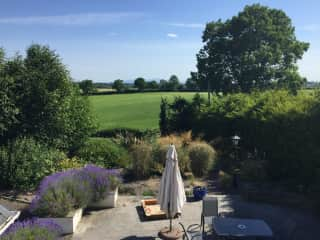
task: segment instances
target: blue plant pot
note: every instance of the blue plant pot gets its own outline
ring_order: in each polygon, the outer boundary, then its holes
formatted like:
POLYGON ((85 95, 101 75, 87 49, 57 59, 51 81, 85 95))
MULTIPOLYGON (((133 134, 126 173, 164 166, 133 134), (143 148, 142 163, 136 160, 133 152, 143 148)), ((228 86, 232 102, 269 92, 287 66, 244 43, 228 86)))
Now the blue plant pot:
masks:
POLYGON ((207 193, 207 188, 205 187, 197 186, 193 188, 193 190, 194 200, 199 201, 203 199, 207 193))

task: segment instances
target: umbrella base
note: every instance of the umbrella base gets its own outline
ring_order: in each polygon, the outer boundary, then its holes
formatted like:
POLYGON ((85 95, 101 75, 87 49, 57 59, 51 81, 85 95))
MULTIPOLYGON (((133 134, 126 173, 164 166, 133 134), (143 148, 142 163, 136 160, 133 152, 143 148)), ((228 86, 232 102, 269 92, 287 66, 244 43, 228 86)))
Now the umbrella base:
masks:
POLYGON ((164 228, 160 230, 158 234, 161 239, 166 240, 176 240, 182 238, 183 234, 183 233, 180 229, 174 228, 172 228, 171 232, 169 228, 169 227, 164 227, 164 228))

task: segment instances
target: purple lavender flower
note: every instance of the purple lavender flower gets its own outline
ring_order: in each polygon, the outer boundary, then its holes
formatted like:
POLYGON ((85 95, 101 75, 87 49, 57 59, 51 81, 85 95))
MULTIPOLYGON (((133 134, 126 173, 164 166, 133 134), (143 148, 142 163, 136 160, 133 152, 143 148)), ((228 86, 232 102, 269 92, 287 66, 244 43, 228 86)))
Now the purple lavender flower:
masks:
POLYGON ((32 219, 26 220, 21 222, 17 222, 10 226, 1 237, 0 239, 3 240, 15 240, 32 239, 53 240, 57 239, 61 235, 62 231, 61 227, 52 221, 34 218, 32 219))
POLYGON ((78 208, 82 208, 89 204, 89 202, 101 200, 107 195, 108 191, 113 190, 118 184, 120 180, 120 174, 118 170, 112 169, 106 169, 92 165, 88 165, 81 169, 74 169, 53 174, 47 177, 41 182, 35 197, 30 205, 29 210, 31 213, 37 216, 56 217, 64 217, 71 211, 78 208))
POLYGON ((106 197, 107 193, 115 187, 110 185, 115 182, 115 179, 117 181, 116 185, 120 180, 120 174, 118 170, 112 169, 107 169, 103 168, 93 165, 88 165, 82 169, 81 173, 89 178, 91 183, 91 187, 93 192, 92 199, 93 202, 98 201, 106 197))

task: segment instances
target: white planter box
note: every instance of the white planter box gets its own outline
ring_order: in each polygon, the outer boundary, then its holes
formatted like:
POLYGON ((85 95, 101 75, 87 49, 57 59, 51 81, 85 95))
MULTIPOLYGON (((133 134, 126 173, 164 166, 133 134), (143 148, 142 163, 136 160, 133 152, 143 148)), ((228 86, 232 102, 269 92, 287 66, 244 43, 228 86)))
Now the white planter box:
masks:
POLYGON ((74 211, 69 213, 66 217, 56 218, 40 218, 42 219, 49 220, 54 222, 62 228, 62 234, 71 234, 75 232, 78 224, 80 221, 82 217, 83 209, 78 209, 74 211))
POLYGON ((99 201, 91 203, 87 206, 90 208, 112 208, 116 207, 116 205, 118 197, 118 187, 113 191, 108 193, 106 197, 106 198, 103 199, 99 201))

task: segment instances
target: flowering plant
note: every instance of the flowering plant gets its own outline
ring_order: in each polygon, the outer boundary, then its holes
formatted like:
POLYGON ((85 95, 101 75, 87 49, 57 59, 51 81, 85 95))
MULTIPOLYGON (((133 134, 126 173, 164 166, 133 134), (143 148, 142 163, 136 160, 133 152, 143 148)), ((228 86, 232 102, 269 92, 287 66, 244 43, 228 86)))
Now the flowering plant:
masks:
POLYGON ((2 240, 20 240, 31 239, 52 240, 56 240, 62 232, 62 230, 60 226, 51 221, 38 219, 29 219, 31 220, 26 220, 21 222, 17 222, 10 226, 0 238, 2 240))
POLYGON ((35 197, 30 205, 29 209, 32 214, 43 217, 64 217, 73 210, 86 207, 91 202, 98 201, 106 197, 109 190, 114 190, 120 181, 120 176, 118 170, 100 168, 94 165, 87 165, 86 167, 79 169, 73 169, 53 174, 45 178, 41 183, 35 197))
POLYGON ((55 217, 62 217, 66 216, 69 212, 78 208, 81 208, 86 206, 92 197, 92 193, 91 188, 90 179, 81 173, 81 170, 77 169, 73 169, 67 171, 55 173, 47 177, 42 181, 40 185, 37 193, 31 204, 29 209, 31 213, 38 216, 55 217))
POLYGON ((119 171, 118 171, 114 169, 107 169, 103 168, 93 165, 88 165, 81 170, 82 174, 85 178, 89 178, 90 180, 91 185, 92 197, 91 201, 93 202, 101 200, 106 197, 108 191, 114 190, 119 184, 120 180, 120 176, 119 171))

